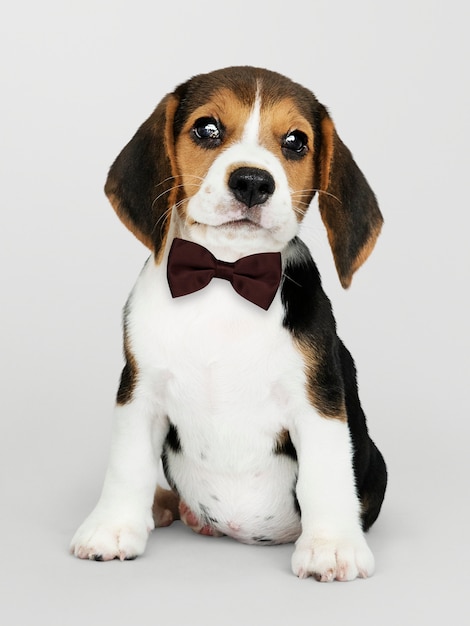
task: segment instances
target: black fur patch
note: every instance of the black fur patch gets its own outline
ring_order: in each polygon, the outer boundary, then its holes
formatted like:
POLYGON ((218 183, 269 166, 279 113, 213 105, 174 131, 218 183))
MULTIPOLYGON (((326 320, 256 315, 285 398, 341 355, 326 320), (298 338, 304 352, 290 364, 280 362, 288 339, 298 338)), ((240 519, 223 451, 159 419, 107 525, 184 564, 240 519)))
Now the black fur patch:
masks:
POLYGON ((378 516, 381 508, 385 493, 387 481, 387 469, 382 455, 367 433, 366 420, 358 395, 355 364, 351 355, 342 342, 340 346, 341 363, 345 388, 346 406, 348 421, 354 452, 354 468, 357 487, 362 506, 362 519, 363 529, 366 530, 374 523, 378 516))
POLYGON ((133 392, 137 382, 138 372, 137 364, 134 356, 131 351, 127 331, 127 322, 129 307, 129 301, 125 304, 123 316, 124 338, 124 349, 125 365, 122 371, 121 377, 116 399, 117 403, 121 405, 126 404, 132 400, 133 392))
MULTIPOLYGON (((314 262, 306 246, 297 238, 290 243, 287 261, 284 271, 285 276, 282 286, 281 296, 285 311, 283 323, 301 347, 312 351, 313 368, 306 367, 306 375, 312 403, 319 412, 327 418, 336 416, 344 405, 354 450, 353 463, 357 489, 362 505, 362 523, 364 530, 368 529, 378 516, 384 496, 387 482, 387 471, 383 457, 369 436, 365 416, 360 403, 357 387, 356 372, 352 357, 336 333, 336 326, 329 300, 323 291, 319 274, 314 262)), ((295 493, 296 508, 299 507, 295 493)))
POLYGON ((120 382, 116 398, 117 403, 121 405, 127 404, 131 400, 134 387, 135 378, 135 374, 134 369, 130 363, 126 362, 121 375, 120 382))
POLYGON ((336 332, 336 326, 330 302, 322 288, 319 272, 305 244, 296 237, 290 244, 288 260, 284 270, 284 277, 281 293, 281 297, 285 311, 283 324, 306 350, 312 354, 316 366, 306 369, 309 389, 315 407, 322 415, 336 417, 340 415, 344 404, 344 392, 340 361, 338 350, 339 342, 336 332))
POLYGON ((200 503, 199 502, 199 507, 200 511, 205 523, 210 525, 217 524, 218 520, 215 518, 211 516, 209 507, 206 506, 200 503))
POLYGON ((182 448, 177 428, 170 422, 168 433, 164 443, 161 457, 164 474, 168 483, 175 493, 178 493, 178 489, 170 470, 169 454, 181 454, 182 448))
POLYGON ((279 455, 285 455, 292 459, 292 460, 297 461, 297 453, 295 448, 292 442, 289 432, 287 430, 283 430, 277 438, 274 450, 274 454, 279 455))
POLYGON ((170 422, 169 430, 166 439, 166 443, 172 451, 176 453, 180 453, 182 448, 181 449, 181 444, 176 426, 175 426, 170 422))

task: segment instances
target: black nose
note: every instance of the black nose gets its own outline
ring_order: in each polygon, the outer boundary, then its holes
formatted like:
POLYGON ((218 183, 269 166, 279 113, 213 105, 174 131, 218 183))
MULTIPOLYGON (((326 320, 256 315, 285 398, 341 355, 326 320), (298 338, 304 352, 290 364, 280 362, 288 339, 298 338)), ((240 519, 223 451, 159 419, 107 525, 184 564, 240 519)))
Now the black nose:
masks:
POLYGON ((268 171, 251 167, 240 167, 232 172, 228 181, 228 185, 237 199, 243 203, 249 208, 262 204, 274 193, 275 187, 275 183, 273 177, 268 171))

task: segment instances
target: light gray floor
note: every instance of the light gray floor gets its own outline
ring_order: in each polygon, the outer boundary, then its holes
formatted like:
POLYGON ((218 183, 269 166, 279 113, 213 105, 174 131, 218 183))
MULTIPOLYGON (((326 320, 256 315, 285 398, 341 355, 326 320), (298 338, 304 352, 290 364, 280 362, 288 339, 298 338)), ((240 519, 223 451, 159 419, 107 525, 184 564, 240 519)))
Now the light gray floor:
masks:
POLYGON ((0 23, 1 82, 0 245, 1 426, 0 437, 0 622, 9 626, 51 626, 148 624, 224 626, 300 624, 400 625, 465 623, 468 618, 469 550, 469 338, 468 323, 469 226, 468 179, 469 160, 468 9, 459 0, 381 3, 337 1, 255 3, 241 0, 224 17, 216 0, 167 4, 138 0, 131 2, 26 2, 3 8, 0 23), (378 566, 373 578, 345 584, 297 580, 290 572, 291 547, 248 547, 227 539, 198 537, 179 524, 153 533, 145 556, 131 563, 88 563, 68 555, 70 537, 98 498, 107 458, 113 400, 121 366, 120 310, 147 253, 118 222, 101 191, 110 162, 164 94, 193 74, 233 64, 259 65, 280 71, 311 88, 330 109, 343 141, 350 147, 379 198, 387 222, 376 250, 347 293, 340 289, 315 206, 302 234, 317 260, 337 318, 339 332, 356 358, 361 394, 371 432, 389 464, 390 483, 383 511, 369 538, 378 566))
MULTIPOLYGON (((377 559, 377 572, 371 579, 345 583, 321 584, 311 580, 299 580, 291 574, 289 565, 292 546, 268 547, 244 546, 226 538, 214 539, 195 535, 179 523, 153 532, 145 556, 133 562, 97 563, 77 560, 67 555, 67 546, 76 521, 83 514, 83 503, 90 499, 79 490, 78 501, 74 503, 72 491, 51 472, 47 477, 52 482, 41 486, 39 480, 28 481, 33 492, 24 498, 8 499, 6 538, 2 551, 2 611, 8 624, 119 624, 136 623, 253 625, 264 624, 310 624, 314 620, 326 620, 329 624, 346 620, 351 624, 427 624, 434 620, 446 623, 463 623, 466 612, 465 588, 467 580, 468 554, 464 549, 467 520, 449 514, 452 507, 462 509, 459 499, 465 488, 464 463, 447 461, 445 470, 429 471, 409 463, 410 479, 399 479, 399 472, 405 470, 395 454, 391 487, 382 519, 370 533, 369 540, 377 559), (460 477, 459 486, 447 491, 446 484, 450 471, 460 477)), ((453 450, 454 459, 465 457, 464 445, 453 450)))

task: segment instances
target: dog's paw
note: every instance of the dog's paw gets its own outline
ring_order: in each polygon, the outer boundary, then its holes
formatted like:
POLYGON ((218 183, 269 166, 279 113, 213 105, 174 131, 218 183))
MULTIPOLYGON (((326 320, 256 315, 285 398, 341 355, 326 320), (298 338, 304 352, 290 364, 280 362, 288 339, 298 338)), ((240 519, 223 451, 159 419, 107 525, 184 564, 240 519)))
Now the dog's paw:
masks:
POLYGON ((100 561, 107 561, 115 559, 123 560, 132 560, 143 553, 145 549, 149 533, 153 529, 147 523, 127 520, 119 522, 113 517, 106 518, 98 515, 91 514, 79 528, 73 537, 69 551, 78 558, 100 561))
POLYGON ((343 581, 350 581, 358 577, 366 578, 372 575, 374 571, 374 558, 363 536, 359 536, 354 539, 347 538, 319 537, 308 541, 300 537, 296 544, 296 548, 292 558, 292 571, 300 578, 306 578, 312 576, 322 582, 329 582, 334 580, 343 581))

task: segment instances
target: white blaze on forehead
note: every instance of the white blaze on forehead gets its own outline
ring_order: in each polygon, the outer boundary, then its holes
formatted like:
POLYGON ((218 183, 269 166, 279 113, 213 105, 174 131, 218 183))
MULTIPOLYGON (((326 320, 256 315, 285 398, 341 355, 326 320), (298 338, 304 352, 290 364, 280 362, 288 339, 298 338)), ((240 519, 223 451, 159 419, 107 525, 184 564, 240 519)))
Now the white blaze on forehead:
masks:
POLYGON ((258 145, 259 143, 260 122, 261 114, 260 112, 261 108, 261 97, 258 89, 256 96, 255 102, 249 117, 245 125, 241 141, 242 143, 247 144, 258 145))

